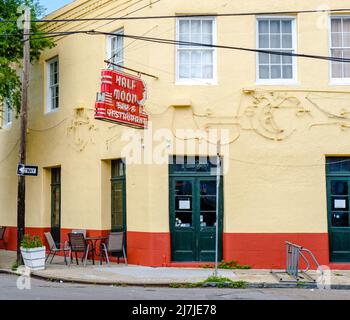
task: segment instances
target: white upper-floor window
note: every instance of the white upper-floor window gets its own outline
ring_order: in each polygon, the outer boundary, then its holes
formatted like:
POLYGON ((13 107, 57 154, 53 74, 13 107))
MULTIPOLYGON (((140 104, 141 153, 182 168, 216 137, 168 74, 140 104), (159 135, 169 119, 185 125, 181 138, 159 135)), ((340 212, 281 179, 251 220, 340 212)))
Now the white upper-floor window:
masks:
MULTIPOLYGON (((108 47, 107 52, 108 56, 107 59, 113 63, 120 66, 124 66, 124 36, 123 38, 124 33, 124 29, 122 28, 113 33, 116 35, 110 36, 108 38, 108 47)), ((114 69, 123 69, 113 65, 110 66, 114 69)))
POLYGON ((58 57, 56 57, 46 62, 48 63, 47 64, 47 107, 46 112, 50 112, 55 111, 59 108, 59 61, 58 57))
MULTIPOLYGON (((331 17, 331 21, 330 48, 332 57, 343 58, 350 58, 350 16, 344 16, 340 17, 331 17)), ((332 82, 337 83, 343 83, 345 82, 350 83, 350 63, 332 62, 331 65, 331 76, 332 82)))
MULTIPOLYGON (((289 54, 296 53, 296 43, 295 20, 296 19, 287 17, 283 18, 271 17, 273 18, 263 17, 259 17, 257 20, 257 45, 258 49, 262 50, 282 52, 289 54)), ((286 84, 296 81, 296 58, 292 56, 263 53, 257 53, 257 83, 286 84)))
POLYGON ((10 127, 12 123, 12 109, 8 100, 9 99, 5 99, 3 105, 3 127, 10 127))
POLYGON ((180 44, 176 47, 177 54, 176 61, 176 82, 180 84, 214 84, 216 81, 216 49, 210 45, 215 45, 216 39, 216 32, 215 19, 212 17, 206 17, 204 18, 177 18, 177 41, 197 43, 209 45, 209 46, 204 46, 180 44))

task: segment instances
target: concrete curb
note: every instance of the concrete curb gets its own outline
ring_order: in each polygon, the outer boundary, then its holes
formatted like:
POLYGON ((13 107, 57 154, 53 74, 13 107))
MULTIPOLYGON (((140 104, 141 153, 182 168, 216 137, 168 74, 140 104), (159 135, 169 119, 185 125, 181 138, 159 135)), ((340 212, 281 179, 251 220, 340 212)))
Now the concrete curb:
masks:
MULTIPOLYGON (((31 277, 36 279, 43 280, 51 282, 74 283, 79 284, 98 285, 105 286, 121 286, 156 287, 171 287, 176 288, 174 286, 178 285, 186 288, 186 286, 191 284, 191 282, 165 282, 147 283, 119 281, 112 281, 112 282, 72 279, 60 277, 39 275, 34 272, 31 275, 31 277)), ((273 289, 286 289, 290 288, 299 289, 317 289, 317 284, 293 283, 268 283, 264 282, 260 283, 246 281, 246 289, 258 288, 273 289)), ((350 290, 350 284, 337 284, 335 285, 331 285, 331 289, 336 290, 350 290)), ((0 274, 9 274, 19 276, 22 275, 12 270, 6 269, 0 269, 0 274)), ((201 287, 218 287, 219 285, 216 283, 206 283, 201 287)), ((223 288, 230 288, 230 284, 231 283, 223 284, 221 282, 220 287, 223 288)), ((237 289, 243 289, 242 287, 237 289)), ((231 288, 233 290, 236 288, 231 288)))

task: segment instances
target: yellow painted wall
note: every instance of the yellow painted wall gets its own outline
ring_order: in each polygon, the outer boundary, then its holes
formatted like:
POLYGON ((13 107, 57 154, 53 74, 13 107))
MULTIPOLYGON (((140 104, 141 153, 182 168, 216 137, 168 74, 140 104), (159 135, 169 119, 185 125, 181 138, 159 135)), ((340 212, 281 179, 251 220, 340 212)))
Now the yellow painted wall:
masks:
MULTIPOLYGON (((158 76, 159 80, 144 77, 148 88, 148 98, 146 105, 154 131, 160 128, 204 128, 208 123, 213 128, 229 128, 231 137, 229 169, 224 178, 224 232, 327 232, 326 186, 324 161, 326 155, 349 155, 349 130, 340 123, 348 124, 350 118, 334 119, 329 113, 336 114, 349 109, 349 87, 329 85, 329 62, 298 58, 298 83, 292 86, 256 86, 256 57, 254 53, 226 50, 217 50, 218 85, 184 86, 175 84, 175 46, 125 39, 125 66, 158 76), (265 122, 270 114, 284 132, 278 132, 265 122), (180 101, 190 101, 191 108, 172 108, 180 101), (274 109, 282 98, 288 97, 287 102, 274 109), (267 98, 272 108, 266 109, 267 98), (345 91, 332 94, 325 91, 345 91)), ((137 130, 93 120, 96 93, 99 89, 100 70, 105 67, 106 36, 72 35, 57 39, 57 47, 45 51, 38 62, 31 67, 29 128, 28 139, 28 164, 40 165, 41 170, 38 178, 27 178, 27 227, 50 227, 49 168, 59 165, 62 169, 62 228, 110 229, 110 160, 121 157, 123 143, 120 139, 124 131, 141 132, 137 130), (46 115, 46 60, 59 55, 60 71, 60 110, 46 115)), ((169 232, 168 165, 143 165, 127 165, 127 225, 129 231, 169 232)), ((278 11, 316 9, 320 1, 247 0, 243 2, 222 0, 176 0, 163 0, 137 12, 135 16, 210 13, 278 11)), ((16 172, 19 126, 18 120, 13 121, 12 129, 0 129, 0 225, 16 226, 16 206, 17 182, 16 172)), ((125 34, 176 39, 175 19, 154 20, 68 23, 50 25, 45 31, 96 30, 112 32, 123 26, 125 34)), ((146 5, 150 1, 89 1, 77 0, 47 17, 60 18, 122 16, 146 5)), ((297 14, 297 47, 299 53, 329 55, 328 30, 317 27, 320 19, 327 19, 327 13, 297 14)), ((217 17, 217 44, 254 48, 256 43, 256 18, 252 16, 244 17, 217 17)), ((344 0, 324 1, 334 9, 344 7, 344 0)))

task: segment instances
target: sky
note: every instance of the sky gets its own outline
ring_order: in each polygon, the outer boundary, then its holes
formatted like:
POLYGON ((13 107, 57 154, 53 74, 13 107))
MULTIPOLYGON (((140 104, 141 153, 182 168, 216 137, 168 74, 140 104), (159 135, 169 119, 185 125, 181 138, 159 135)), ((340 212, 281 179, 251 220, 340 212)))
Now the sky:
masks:
POLYGON ((40 0, 41 5, 42 5, 47 9, 46 14, 48 14, 71 2, 74 0, 40 0))

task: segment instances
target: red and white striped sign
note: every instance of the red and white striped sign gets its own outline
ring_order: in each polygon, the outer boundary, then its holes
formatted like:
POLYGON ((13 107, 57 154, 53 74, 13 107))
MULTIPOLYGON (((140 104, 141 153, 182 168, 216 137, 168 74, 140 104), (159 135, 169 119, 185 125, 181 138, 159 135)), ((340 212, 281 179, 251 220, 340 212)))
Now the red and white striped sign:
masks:
POLYGON ((143 107, 147 95, 146 86, 142 79, 118 70, 102 70, 101 74, 102 78, 101 87, 101 91, 97 94, 97 98, 95 106, 95 119, 113 122, 137 128, 147 128, 148 119, 148 115, 144 112, 143 107))

